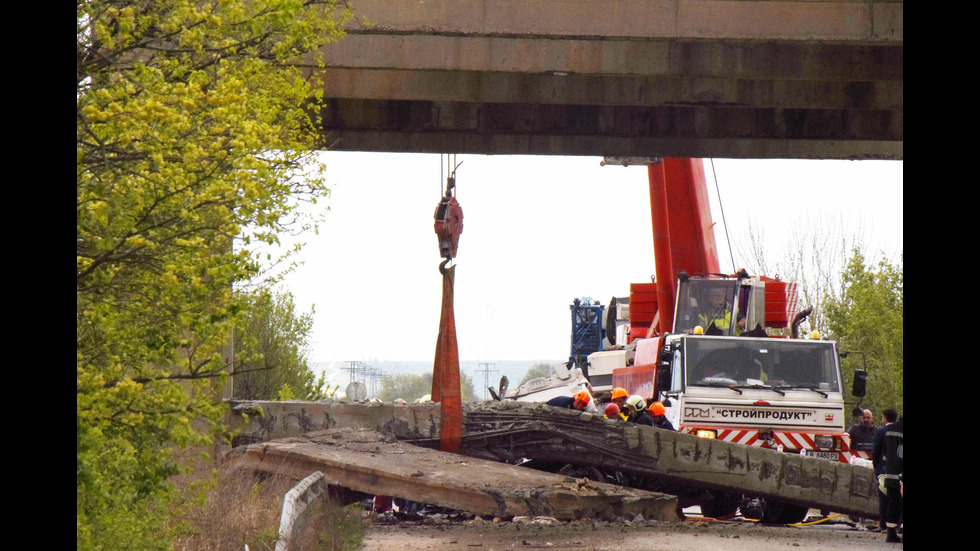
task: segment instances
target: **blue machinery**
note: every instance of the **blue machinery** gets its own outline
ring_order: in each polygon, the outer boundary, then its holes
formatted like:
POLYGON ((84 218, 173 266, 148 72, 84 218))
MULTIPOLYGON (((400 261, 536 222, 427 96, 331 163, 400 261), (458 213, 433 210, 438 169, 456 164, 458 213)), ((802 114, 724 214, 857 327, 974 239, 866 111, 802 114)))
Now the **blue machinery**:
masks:
POLYGON ((569 362, 574 366, 581 368, 584 374, 588 377, 587 360, 588 355, 602 350, 605 333, 603 318, 604 306, 588 297, 580 299, 574 299, 573 305, 570 305, 572 326, 571 335, 571 349, 569 362))

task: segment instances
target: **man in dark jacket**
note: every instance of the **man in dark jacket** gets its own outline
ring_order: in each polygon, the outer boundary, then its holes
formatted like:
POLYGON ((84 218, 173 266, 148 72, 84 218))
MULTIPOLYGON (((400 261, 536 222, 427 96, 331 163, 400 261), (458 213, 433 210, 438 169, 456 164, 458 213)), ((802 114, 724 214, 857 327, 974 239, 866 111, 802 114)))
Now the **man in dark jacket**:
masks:
POLYGON ((666 417, 666 411, 661 402, 654 402, 648 410, 653 422, 653 426, 667 430, 675 431, 676 429, 666 417))
POLYGON ((904 417, 900 417, 894 424, 887 426, 884 438, 884 485, 886 493, 886 509, 885 522, 887 529, 887 542, 902 542, 896 533, 902 516, 903 500, 901 489, 901 477, 903 470, 904 451, 903 447, 904 425, 904 417))
POLYGON ((850 449, 857 450, 871 451, 875 437, 876 429, 871 410, 865 409, 863 411, 860 423, 853 425, 847 430, 850 437, 850 449))
POLYGON ((625 402, 625 407, 627 411, 627 421, 648 426, 654 426, 653 420, 648 413, 646 409, 646 402, 640 395, 630 395, 625 402))
MULTIPOLYGON (((889 426, 897 421, 898 416, 896 410, 888 408, 883 411, 883 426, 876 431, 872 451, 872 459, 874 474, 876 478, 884 473, 885 455, 884 438, 889 426)), ((878 494, 879 500, 879 526, 873 531, 882 531, 886 529, 885 521, 887 502, 887 496, 879 490, 878 494)))
POLYGON ((572 396, 561 396, 553 398, 545 402, 546 405, 562 408, 574 409, 584 411, 594 411, 595 407, 590 394, 585 391, 581 391, 572 396))

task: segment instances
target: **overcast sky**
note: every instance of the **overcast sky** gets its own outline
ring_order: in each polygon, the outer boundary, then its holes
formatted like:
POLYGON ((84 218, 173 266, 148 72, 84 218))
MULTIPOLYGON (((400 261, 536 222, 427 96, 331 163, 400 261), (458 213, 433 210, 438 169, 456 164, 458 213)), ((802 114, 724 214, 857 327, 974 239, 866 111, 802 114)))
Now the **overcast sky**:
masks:
MULTIPOLYGON (((612 296, 628 296, 630 283, 650 281, 654 268, 646 166, 600 166, 601 157, 565 157, 457 155, 457 197, 465 218, 456 259, 455 314, 461 361, 537 360, 562 362, 568 358, 571 322, 569 307, 575 297, 589 297, 607 304, 612 296)), ((447 155, 325 152, 331 195, 322 207, 330 206, 318 236, 306 236, 307 244, 299 258, 304 264, 284 281, 301 311, 316 310, 310 359, 315 362, 399 360, 432 361, 441 305, 440 257, 432 218, 445 186, 447 155)), ((731 242, 746 244, 749 224, 761 231, 774 257, 784 252, 787 234, 802 223, 817 228, 827 219, 847 224, 872 249, 896 259, 903 246, 903 162, 895 161, 713 160, 704 160, 722 270, 733 269, 719 206, 719 194, 731 242)))

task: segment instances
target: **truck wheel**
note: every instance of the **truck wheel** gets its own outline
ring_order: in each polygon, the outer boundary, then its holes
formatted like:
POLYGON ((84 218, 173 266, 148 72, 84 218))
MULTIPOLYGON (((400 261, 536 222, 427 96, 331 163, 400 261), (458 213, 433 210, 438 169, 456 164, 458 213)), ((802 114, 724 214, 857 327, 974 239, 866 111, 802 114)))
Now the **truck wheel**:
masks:
POLYGON ((782 523, 787 524, 797 524, 803 522, 806 518, 810 507, 788 504, 786 504, 780 517, 782 523))
POLYGON ((802 522, 806 517, 809 507, 773 501, 767 501, 764 516, 761 522, 769 524, 794 524, 802 522))
POLYGON ((712 498, 704 502, 699 505, 703 516, 716 519, 734 516, 738 509, 739 500, 736 496, 719 492, 711 491, 712 498))

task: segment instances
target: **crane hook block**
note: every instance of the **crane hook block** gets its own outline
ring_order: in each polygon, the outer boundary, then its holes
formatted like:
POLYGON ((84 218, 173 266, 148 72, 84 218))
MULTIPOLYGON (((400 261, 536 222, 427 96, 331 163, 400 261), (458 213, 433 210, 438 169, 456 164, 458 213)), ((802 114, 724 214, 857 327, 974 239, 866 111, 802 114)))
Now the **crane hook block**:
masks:
POLYGON ((463 214, 457 199, 447 194, 440 202, 435 211, 435 219, 434 228, 438 238, 441 257, 448 259, 456 256, 459 238, 463 228, 463 214))

